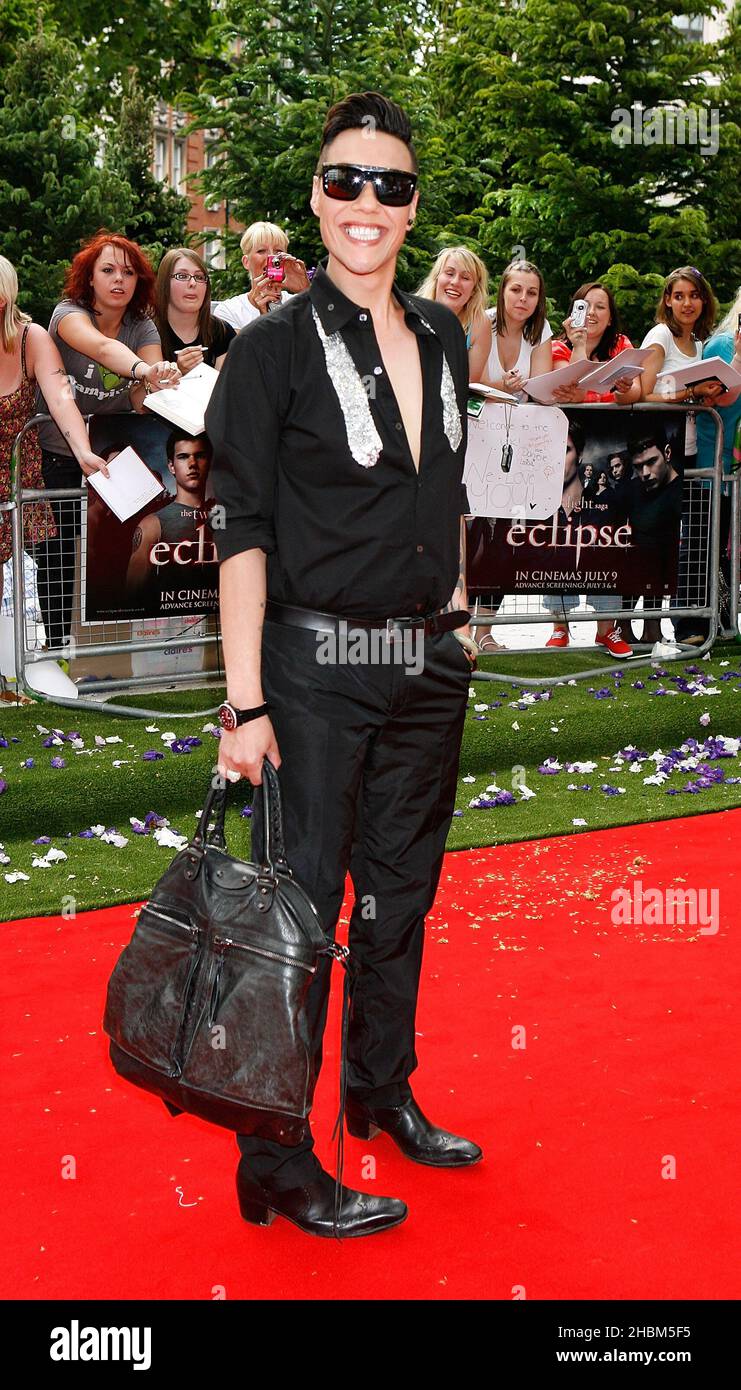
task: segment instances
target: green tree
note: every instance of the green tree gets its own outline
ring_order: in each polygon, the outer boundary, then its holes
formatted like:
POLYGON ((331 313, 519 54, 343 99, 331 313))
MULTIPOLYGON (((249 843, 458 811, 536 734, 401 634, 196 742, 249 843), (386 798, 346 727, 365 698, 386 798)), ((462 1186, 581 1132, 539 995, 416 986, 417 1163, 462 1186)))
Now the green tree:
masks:
POLYGON ((119 0, 105 11, 99 0, 45 0, 47 14, 67 37, 78 44, 80 69, 84 79, 83 112, 104 125, 115 121, 119 97, 128 71, 136 66, 143 90, 154 99, 172 100, 174 93, 187 81, 197 86, 208 74, 212 59, 210 33, 213 21, 219 14, 219 6, 211 0, 119 0))
POLYGON ((19 276, 22 306, 44 324, 60 292, 64 269, 82 240, 103 225, 115 228, 125 223, 131 213, 132 197, 129 187, 118 176, 97 166, 97 140, 79 116, 76 47, 66 40, 41 34, 19 44, 16 60, 5 73, 7 94, 0 112, 0 204, 4 210, 1 244, 3 253, 15 264, 19 276))
POLYGON ((2 76, 15 59, 17 47, 22 40, 30 38, 39 29, 40 19, 40 8, 31 0, 0 0, 0 88, 5 85, 2 76))
POLYGON ((117 127, 107 138, 104 167, 132 190, 132 205, 130 214, 121 231, 145 249, 157 265, 165 249, 184 243, 190 201, 156 179, 152 172, 153 150, 153 99, 146 96, 140 85, 136 71, 132 70, 125 78, 117 127))
MULTIPOLYGON (((430 256, 446 238, 462 200, 473 206, 484 193, 485 183, 475 165, 446 136, 437 93, 425 69, 439 39, 441 7, 425 5, 416 0, 346 0, 342 5, 335 2, 226 0, 220 29, 212 35, 226 65, 225 71, 179 97, 179 103, 193 114, 196 128, 219 128, 221 161, 203 177, 206 190, 227 199, 233 215, 244 224, 261 218, 277 221, 290 233, 292 249, 310 262, 323 254, 316 221, 309 207, 310 187, 327 107, 349 92, 375 88, 402 104, 411 116, 422 169, 420 210, 414 230, 400 258, 400 280, 411 288, 428 270, 430 256)), ((242 288, 244 277, 233 239, 228 289, 242 288)))
MULTIPOLYGON (((656 284, 673 266, 688 261, 702 266, 723 298, 741 276, 741 244, 732 215, 739 182, 738 87, 737 38, 717 47, 688 42, 671 21, 684 7, 675 0, 632 0, 630 6, 610 0, 476 0, 458 5, 434 69, 446 121, 469 166, 476 165, 487 175, 487 189, 476 206, 462 207, 458 223, 476 237, 494 268, 504 266, 518 246, 544 270, 549 290, 563 308, 574 288, 585 278, 609 276, 628 315, 628 327, 639 335, 653 316, 656 284), (698 144, 670 142, 665 112, 669 105, 705 121, 717 110, 717 152, 704 154, 698 144), (664 112, 660 121, 646 121, 654 108, 664 112)), ((719 8, 716 0, 692 0, 692 12, 707 16, 719 8)))

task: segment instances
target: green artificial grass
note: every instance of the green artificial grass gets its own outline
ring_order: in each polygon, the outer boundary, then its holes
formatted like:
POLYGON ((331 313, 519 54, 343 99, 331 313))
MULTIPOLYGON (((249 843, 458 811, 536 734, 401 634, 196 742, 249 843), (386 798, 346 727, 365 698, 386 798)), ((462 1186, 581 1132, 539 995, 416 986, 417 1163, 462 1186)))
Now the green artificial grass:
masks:
MULTIPOLYGON (((543 657, 493 655, 482 662, 483 670, 512 672, 508 681, 474 681, 466 720, 456 810, 448 841, 451 850, 711 811, 741 805, 741 784, 715 784, 695 794, 681 790, 695 774, 677 773, 663 786, 645 786, 643 779, 656 767, 651 762, 633 774, 627 764, 615 770, 614 755, 631 744, 649 754, 660 748, 666 753, 690 736, 701 742, 709 735, 741 736, 741 646, 717 646, 710 661, 697 661, 698 678, 687 673, 685 662, 666 664, 663 677, 649 667, 615 667, 621 674, 550 687, 548 695, 520 709, 513 707, 544 688, 523 687, 517 679, 543 673, 543 657), (515 804, 475 810, 468 803, 492 785, 515 795, 515 804), (598 767, 587 773, 540 773, 548 758, 564 762, 595 761, 598 767), (712 679, 716 694, 678 692, 675 680, 712 679), (523 782, 537 795, 525 801, 517 787, 523 782), (602 786, 626 789, 610 795, 602 786)), ((213 688, 129 698, 161 712, 147 720, 43 705, 0 709, 0 733, 9 745, 1 748, 0 841, 10 862, 0 868, 3 876, 21 871, 30 878, 11 884, 0 877, 4 918, 78 910, 145 897, 175 852, 133 832, 128 819, 153 812, 168 819, 176 832, 191 835, 217 760, 217 739, 203 727, 213 716, 168 720, 168 713, 189 709, 201 711, 217 704, 222 692, 213 688), (69 742, 45 749, 37 725, 79 733, 85 751, 76 752, 69 742), (79 834, 95 825, 116 829, 129 839, 123 849, 79 834), (50 846, 32 843, 43 835, 68 856, 47 868, 33 868, 33 857, 44 857, 50 846), (187 752, 171 752, 160 735, 170 732, 179 740, 194 737, 202 741, 187 752), (149 749, 164 755, 150 762, 142 757, 149 749), (53 757, 64 759, 64 767, 52 768, 53 757), (95 743, 96 736, 121 742, 95 743)), ((243 858, 249 854, 249 819, 239 815, 251 798, 245 783, 236 787, 227 823, 231 850, 243 858)), ((548 671, 568 679, 574 670, 600 664, 593 652, 549 653, 548 671)), ((730 776, 741 775, 741 759, 733 757, 711 764, 730 776)))

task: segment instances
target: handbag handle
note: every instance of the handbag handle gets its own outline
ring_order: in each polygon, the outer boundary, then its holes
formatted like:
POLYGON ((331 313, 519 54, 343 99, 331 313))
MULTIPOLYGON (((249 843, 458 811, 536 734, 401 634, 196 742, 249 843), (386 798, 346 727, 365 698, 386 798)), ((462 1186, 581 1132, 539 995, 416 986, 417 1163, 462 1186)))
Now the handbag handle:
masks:
MULTIPOLYGON (((286 858, 283 828, 282 801, 278 774, 269 759, 264 758, 262 768, 262 781, 260 789, 263 802, 264 864, 274 874, 276 868, 290 875, 290 869, 286 858)), ((220 788, 212 782, 201 815, 193 843, 200 848, 210 845, 220 848, 226 848, 225 830, 224 826, 227 796, 230 784, 220 788), (213 828, 208 830, 213 817, 213 828)))

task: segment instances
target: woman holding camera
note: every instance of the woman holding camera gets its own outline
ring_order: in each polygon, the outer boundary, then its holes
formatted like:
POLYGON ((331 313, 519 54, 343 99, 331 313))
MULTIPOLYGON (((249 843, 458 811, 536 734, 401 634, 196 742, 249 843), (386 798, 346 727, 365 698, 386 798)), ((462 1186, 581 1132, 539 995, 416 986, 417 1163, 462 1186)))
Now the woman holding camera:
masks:
POLYGON ((230 343, 236 335, 234 327, 211 314, 210 278, 205 262, 195 251, 180 246, 165 253, 159 267, 155 288, 155 319, 164 355, 177 361, 180 372, 184 375, 203 361, 217 370, 221 369, 230 343))
MULTIPOLYGON (((605 362, 633 346, 629 338, 621 332, 617 308, 612 292, 599 282, 587 282, 578 288, 573 296, 558 339, 553 342, 553 367, 557 368, 571 361, 605 362), (574 322, 574 309, 579 301, 586 305, 586 311, 582 309, 583 321, 574 322)), ((558 404, 601 403, 629 404, 639 399, 641 392, 640 379, 627 377, 617 380, 610 391, 603 393, 586 390, 577 384, 554 388, 554 396, 558 404)))

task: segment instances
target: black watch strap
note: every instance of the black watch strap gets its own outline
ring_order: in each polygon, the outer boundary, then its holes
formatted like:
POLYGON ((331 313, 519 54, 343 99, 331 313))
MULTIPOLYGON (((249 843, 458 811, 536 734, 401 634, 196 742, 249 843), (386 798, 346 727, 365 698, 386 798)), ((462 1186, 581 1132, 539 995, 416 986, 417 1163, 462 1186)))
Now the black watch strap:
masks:
POLYGON ((222 728, 230 731, 267 713, 269 709, 268 703, 249 709, 241 710, 232 705, 228 700, 219 705, 218 716, 222 728))

